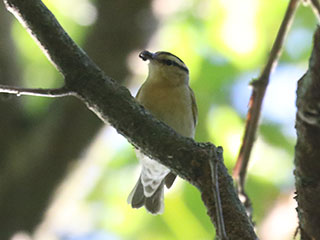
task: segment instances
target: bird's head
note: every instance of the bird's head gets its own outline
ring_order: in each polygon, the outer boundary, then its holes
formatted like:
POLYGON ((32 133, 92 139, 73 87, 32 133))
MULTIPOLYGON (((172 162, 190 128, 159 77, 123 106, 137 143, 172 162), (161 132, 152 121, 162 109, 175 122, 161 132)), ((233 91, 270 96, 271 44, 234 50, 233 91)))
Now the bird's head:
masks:
POLYGON ((165 81, 173 85, 183 84, 181 83, 187 84, 189 79, 189 71, 187 67, 181 59, 174 55, 168 52, 161 51, 154 53, 145 50, 140 53, 139 57, 143 59, 144 61, 149 60, 149 79, 155 81, 165 81))

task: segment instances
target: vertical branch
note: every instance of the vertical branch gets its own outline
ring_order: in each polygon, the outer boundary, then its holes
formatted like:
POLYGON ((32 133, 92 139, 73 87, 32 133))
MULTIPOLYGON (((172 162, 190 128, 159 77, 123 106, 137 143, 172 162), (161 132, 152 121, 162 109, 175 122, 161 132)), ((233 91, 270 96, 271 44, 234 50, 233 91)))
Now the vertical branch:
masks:
POLYGON ((289 4, 279 30, 271 51, 269 57, 268 61, 260 75, 258 79, 254 80, 251 84, 253 88, 249 103, 249 110, 248 110, 246 123, 245 132, 242 144, 234 170, 233 175, 236 181, 238 189, 238 193, 244 196, 244 203, 248 209, 250 206, 249 200, 244 190, 244 186, 248 164, 251 152, 255 138, 258 126, 263 99, 265 95, 266 89, 269 82, 271 72, 274 69, 281 54, 283 45, 297 8, 299 4, 300 0, 291 0, 289 4))
POLYGON ((297 211, 299 219, 299 226, 302 240, 320 239, 320 230, 319 226, 320 218, 320 210, 319 206, 320 198, 320 150, 319 146, 320 138, 320 55, 320 30, 319 26, 314 36, 314 45, 309 63, 309 67, 307 73, 298 81, 297 98, 296 104, 297 106, 296 125, 297 137, 297 143, 295 147, 295 165, 296 169, 294 170, 296 190, 296 198, 298 205, 297 211))
POLYGON ((211 172, 212 184, 212 188, 213 196, 215 201, 216 207, 217 228, 217 234, 220 240, 228 240, 227 234, 226 234, 224 221, 223 216, 223 212, 221 202, 219 185, 218 176, 218 164, 222 162, 223 162, 223 157, 222 155, 223 151, 222 147, 218 147, 217 150, 217 156, 213 158, 214 148, 210 148, 210 156, 209 163, 211 172))

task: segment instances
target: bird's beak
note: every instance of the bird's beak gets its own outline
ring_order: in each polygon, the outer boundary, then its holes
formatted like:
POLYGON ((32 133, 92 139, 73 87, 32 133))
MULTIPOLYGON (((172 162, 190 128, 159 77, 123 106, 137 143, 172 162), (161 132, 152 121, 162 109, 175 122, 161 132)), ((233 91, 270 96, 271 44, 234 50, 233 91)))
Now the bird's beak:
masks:
POLYGON ((145 50, 143 51, 139 54, 139 57, 145 61, 147 60, 151 60, 154 59, 154 54, 148 51, 145 50))

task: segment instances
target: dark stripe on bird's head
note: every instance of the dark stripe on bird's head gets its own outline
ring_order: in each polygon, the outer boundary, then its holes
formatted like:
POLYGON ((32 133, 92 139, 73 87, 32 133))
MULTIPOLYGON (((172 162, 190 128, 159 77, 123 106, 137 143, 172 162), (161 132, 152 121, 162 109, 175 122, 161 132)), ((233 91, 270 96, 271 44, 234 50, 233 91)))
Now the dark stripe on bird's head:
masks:
POLYGON ((169 53, 170 52, 161 51, 154 53, 144 50, 139 55, 139 57, 143 59, 144 61, 149 60, 154 60, 162 64, 169 66, 175 66, 188 73, 189 73, 189 70, 181 59, 173 54, 169 53))
POLYGON ((154 55, 154 59, 161 63, 169 66, 171 65, 175 66, 188 73, 190 72, 184 63, 180 58, 175 55, 168 52, 162 51, 159 52, 156 52, 154 55), (165 57, 168 56, 168 58, 165 57))
POLYGON ((156 56, 163 55, 168 55, 178 59, 178 60, 184 64, 184 63, 180 58, 173 54, 169 52, 161 51, 155 53, 156 56))
POLYGON ((189 72, 188 68, 187 68, 184 66, 183 66, 172 60, 164 59, 156 59, 157 61, 161 63, 169 66, 172 65, 177 67, 181 69, 182 70, 186 71, 187 73, 189 72))

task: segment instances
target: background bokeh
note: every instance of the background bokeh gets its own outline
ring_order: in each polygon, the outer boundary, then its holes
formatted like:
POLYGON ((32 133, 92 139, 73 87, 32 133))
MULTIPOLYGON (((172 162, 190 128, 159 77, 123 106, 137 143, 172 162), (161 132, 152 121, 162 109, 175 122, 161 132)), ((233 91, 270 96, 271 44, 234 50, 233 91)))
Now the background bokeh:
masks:
MULTIPOLYGON (((199 110, 199 121, 196 134, 196 141, 209 141, 224 148, 225 163, 231 173, 240 147, 250 91, 249 82, 258 76, 265 63, 289 0, 162 0, 144 1, 138 6, 129 1, 108 4, 103 1, 75 0, 46 0, 43 1, 74 40, 85 49, 88 53, 106 73, 128 87, 134 95, 147 75, 147 64, 138 58, 139 51, 146 49, 153 51, 164 50, 174 53, 182 59, 190 69, 190 83, 195 93, 199 110)), ((179 179, 165 195, 165 213, 160 216, 152 216, 143 209, 132 210, 125 200, 134 185, 140 170, 132 146, 110 126, 103 126, 95 116, 82 106, 75 100, 49 99, 34 97, 20 97, 16 106, 12 97, 3 103, 2 108, 19 108, 19 125, 21 129, 28 127, 28 131, 10 140, 16 154, 8 154, 12 162, 4 164, 11 172, 10 179, 18 179, 26 166, 34 163, 20 161, 21 155, 27 156, 36 154, 38 144, 51 140, 50 151, 57 152, 52 162, 46 161, 47 151, 38 156, 43 165, 35 181, 49 191, 50 205, 32 238, 39 239, 83 240, 88 239, 136 240, 213 239, 214 231, 198 192, 193 186, 179 179), (52 183, 45 186, 47 175, 41 173, 55 169, 57 163, 64 155, 72 160, 52 183), (59 149, 66 146, 71 149, 80 148, 78 152, 66 155, 59 149), (20 151, 31 136, 37 140, 30 142, 26 150, 20 151), (85 134, 79 137, 68 131, 72 128, 85 134), (69 122, 65 130, 55 122, 69 122), (86 113, 94 124, 83 118, 86 113), (74 118, 65 118, 70 113, 74 118)), ((247 185, 248 193, 252 201, 257 232, 261 239, 292 239, 297 223, 294 200, 293 155, 296 136, 294 127, 295 113, 295 94, 297 81, 306 71, 312 45, 312 37, 317 22, 309 7, 300 6, 286 42, 280 62, 272 75, 263 106, 261 124, 252 154, 247 185)), ((13 51, 9 54, 16 56, 11 65, 16 65, 16 76, 11 78, 21 80, 8 83, 28 87, 57 87, 63 85, 63 79, 50 63, 30 36, 12 16, 7 16, 10 21, 6 24, 13 51)), ((19 232, 13 238, 17 240, 30 238, 27 233, 19 232)), ((27 180, 25 188, 36 183, 27 180)), ((18 183, 16 192, 22 191, 18 183)), ((24 194, 36 194, 36 190, 24 194)), ((5 48, 2 40, 0 48, 5 48)))

